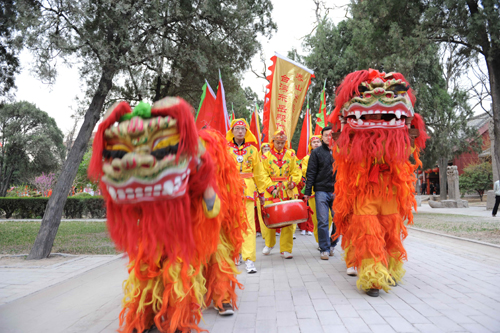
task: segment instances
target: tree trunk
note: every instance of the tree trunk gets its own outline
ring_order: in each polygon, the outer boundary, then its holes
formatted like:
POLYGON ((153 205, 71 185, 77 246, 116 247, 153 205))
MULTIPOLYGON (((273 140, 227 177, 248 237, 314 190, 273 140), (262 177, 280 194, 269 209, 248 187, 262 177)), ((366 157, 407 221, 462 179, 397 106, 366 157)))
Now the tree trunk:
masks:
POLYGON ((490 59, 486 58, 487 65, 489 74, 490 88, 492 99, 493 123, 494 141, 494 145, 495 149, 491 152, 494 157, 496 161, 497 174, 500 175, 500 59, 490 59))
POLYGON ((64 164, 63 168, 53 192, 48 202, 38 235, 27 259, 43 259, 49 256, 59 227, 63 211, 68 195, 70 189, 83 157, 94 128, 100 117, 100 113, 104 104, 106 97, 112 86, 112 80, 116 72, 114 67, 104 65, 97 90, 85 115, 83 124, 64 164))
POLYGON ((440 157, 438 160, 439 172, 440 195, 440 200, 446 200, 447 198, 447 170, 448 158, 444 157, 440 157))

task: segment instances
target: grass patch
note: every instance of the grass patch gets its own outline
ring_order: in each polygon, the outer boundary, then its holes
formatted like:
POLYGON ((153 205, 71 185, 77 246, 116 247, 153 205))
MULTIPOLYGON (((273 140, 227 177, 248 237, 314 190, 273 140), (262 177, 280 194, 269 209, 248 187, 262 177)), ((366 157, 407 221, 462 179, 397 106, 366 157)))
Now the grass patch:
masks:
POLYGON ((496 244, 500 244, 500 220, 488 217, 480 217, 446 214, 419 213, 414 215, 414 226, 418 228, 439 232, 455 236, 473 239, 496 244))
MULTIPOLYGON (((52 253, 83 254, 117 254, 115 247, 109 236, 105 223, 101 222, 61 222, 52 249, 52 253)), ((29 253, 38 233, 41 222, 0 222, 0 254, 16 254, 29 253)))

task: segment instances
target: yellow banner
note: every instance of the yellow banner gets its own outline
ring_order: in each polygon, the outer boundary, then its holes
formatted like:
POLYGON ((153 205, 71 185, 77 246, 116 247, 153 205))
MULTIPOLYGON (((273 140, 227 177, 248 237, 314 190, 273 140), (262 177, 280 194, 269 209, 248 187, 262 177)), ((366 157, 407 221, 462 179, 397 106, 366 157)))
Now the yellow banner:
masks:
POLYGON ((311 78, 315 76, 313 71, 283 56, 276 54, 276 61, 271 90, 270 103, 269 132, 271 138, 276 130, 284 130, 290 142, 295 131, 296 127, 309 84, 311 78))

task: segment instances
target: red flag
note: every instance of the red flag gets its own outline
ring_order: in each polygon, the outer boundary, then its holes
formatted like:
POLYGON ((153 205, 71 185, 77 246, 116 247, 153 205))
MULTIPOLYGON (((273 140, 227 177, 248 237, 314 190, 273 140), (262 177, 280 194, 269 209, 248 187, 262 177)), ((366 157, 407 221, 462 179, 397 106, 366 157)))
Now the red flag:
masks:
POLYGON ((211 127, 211 122, 213 118, 215 109, 216 96, 207 81, 202 88, 203 92, 201 98, 199 108, 196 117, 196 126, 198 130, 200 130, 205 127, 211 127))
POLYGON ((309 107, 309 105, 307 105, 307 107, 306 112, 301 131, 301 135, 297 152, 297 157, 300 161, 301 160, 308 154, 308 147, 310 139, 312 133, 311 118, 309 107))
POLYGON ((257 140, 259 151, 261 148, 261 142, 260 127, 260 123, 257 111, 257 105, 251 117, 250 128, 251 131, 254 135, 257 140))

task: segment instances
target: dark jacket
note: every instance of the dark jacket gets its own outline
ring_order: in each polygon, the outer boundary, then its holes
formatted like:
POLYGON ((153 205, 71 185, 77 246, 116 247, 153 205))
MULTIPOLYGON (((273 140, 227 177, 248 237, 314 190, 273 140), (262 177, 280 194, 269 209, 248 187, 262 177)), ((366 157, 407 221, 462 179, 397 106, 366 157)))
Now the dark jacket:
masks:
POLYGON ((311 196, 313 186, 315 192, 320 191, 334 193, 335 176, 333 173, 333 164, 334 160, 328 145, 322 142, 322 145, 312 151, 308 164, 306 175, 306 180, 305 195, 311 196))

